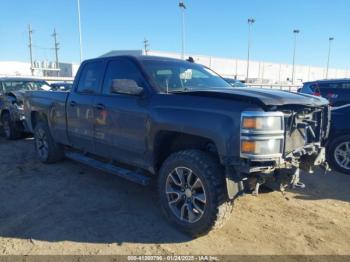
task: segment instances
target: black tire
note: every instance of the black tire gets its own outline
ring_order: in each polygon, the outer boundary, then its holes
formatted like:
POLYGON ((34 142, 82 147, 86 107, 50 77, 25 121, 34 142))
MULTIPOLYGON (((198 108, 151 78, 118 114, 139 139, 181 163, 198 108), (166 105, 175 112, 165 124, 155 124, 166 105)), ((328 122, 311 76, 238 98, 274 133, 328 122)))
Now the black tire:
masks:
POLYGON ((350 135, 344 135, 346 136, 342 136, 332 139, 327 147, 327 158, 330 165, 332 169, 334 169, 342 173, 350 175, 350 149, 349 147, 346 155, 337 159, 336 158, 336 153, 339 149, 343 149, 346 150, 345 142, 346 144, 347 142, 350 148, 350 136, 350 135), (349 165, 349 168, 344 168, 344 164, 342 167, 341 162, 341 160, 347 158, 349 162, 348 167, 349 165))
POLYGON ((2 122, 4 134, 7 140, 14 140, 19 138, 21 137, 21 133, 18 129, 16 123, 12 121, 9 113, 5 113, 2 117, 2 122))
POLYGON ((51 134, 48 126, 47 123, 43 122, 39 122, 35 127, 34 134, 34 142, 35 150, 40 161, 44 163, 54 163, 59 161, 63 159, 64 155, 63 147, 59 144, 54 141, 51 134))
MULTIPOLYGON (((206 234, 208 231, 217 229, 223 226, 225 222, 231 215, 233 208, 233 202, 228 200, 226 185, 223 168, 215 158, 208 153, 197 150, 187 150, 175 153, 168 157, 162 166, 159 174, 158 187, 159 199, 163 212, 168 220, 177 228, 186 233, 194 237, 206 234), (203 187, 206 201, 200 217, 197 221, 192 222, 186 221, 180 217, 176 216, 169 202, 170 193, 166 193, 169 184, 168 183, 170 177, 177 168, 185 168, 192 171, 196 178, 199 178, 203 187)), ((185 193, 181 197, 177 193, 177 199, 186 198, 185 193)), ((195 205, 191 205, 192 215, 195 210, 195 205)), ((188 200, 183 200, 185 205, 188 200)), ((195 198, 195 194, 190 198, 195 198)), ((189 211, 187 213, 189 219, 189 211)), ((187 210, 190 208, 187 205, 187 210)))

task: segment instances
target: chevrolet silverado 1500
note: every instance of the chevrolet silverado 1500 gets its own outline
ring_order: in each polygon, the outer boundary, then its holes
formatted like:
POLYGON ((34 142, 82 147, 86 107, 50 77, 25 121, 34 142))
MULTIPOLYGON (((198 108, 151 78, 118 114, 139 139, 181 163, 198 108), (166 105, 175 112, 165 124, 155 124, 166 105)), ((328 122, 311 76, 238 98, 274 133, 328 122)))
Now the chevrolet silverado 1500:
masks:
POLYGON ((40 160, 45 163, 52 163, 66 157, 145 185, 149 184, 151 180, 157 180, 160 203, 166 217, 180 229, 192 235, 199 235, 221 226, 232 210, 233 200, 244 192, 258 193, 260 185, 266 183, 283 190, 289 184, 298 185, 300 168, 310 172, 316 167, 325 164, 324 143, 328 135, 330 118, 327 99, 282 91, 247 88, 234 88, 210 69, 192 62, 160 57, 142 56, 116 56, 93 59, 83 62, 75 79, 71 92, 53 92, 35 91, 26 93, 24 108, 28 125, 34 133, 36 151, 40 160))

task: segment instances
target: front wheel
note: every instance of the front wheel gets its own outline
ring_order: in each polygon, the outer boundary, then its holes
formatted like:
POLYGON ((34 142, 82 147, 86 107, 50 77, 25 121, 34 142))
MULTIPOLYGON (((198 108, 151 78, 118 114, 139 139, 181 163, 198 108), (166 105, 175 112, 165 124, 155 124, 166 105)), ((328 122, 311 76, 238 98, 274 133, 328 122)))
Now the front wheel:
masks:
POLYGON ((328 151, 327 156, 329 163, 333 169, 334 169, 340 172, 350 175, 350 136, 348 135, 344 136, 338 137, 331 141, 328 147, 328 151))
POLYGON ((34 140, 35 150, 40 161, 44 163, 53 163, 57 162, 63 158, 63 150, 62 146, 56 143, 52 137, 49 129, 47 124, 43 122, 39 122, 35 127, 34 134, 34 140))
POLYGON ((187 150, 172 154, 164 163, 160 171, 159 178, 159 195, 161 206, 167 218, 179 229, 193 236, 203 235, 212 229, 220 228, 231 214, 233 205, 228 199, 226 190, 224 173, 222 168, 216 159, 209 154, 198 150, 187 150))

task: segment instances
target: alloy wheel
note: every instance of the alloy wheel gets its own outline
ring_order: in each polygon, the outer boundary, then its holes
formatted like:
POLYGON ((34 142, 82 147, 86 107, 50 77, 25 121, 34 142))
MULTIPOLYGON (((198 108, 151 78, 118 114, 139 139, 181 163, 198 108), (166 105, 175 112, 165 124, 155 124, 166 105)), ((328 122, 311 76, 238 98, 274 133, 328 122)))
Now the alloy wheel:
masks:
POLYGON ((168 174, 166 181, 166 193, 168 201, 169 206, 174 215, 180 220, 185 222, 192 223, 199 221, 202 217, 205 211, 207 203, 207 198, 205 190, 203 184, 201 180, 191 169, 184 167, 176 167, 172 172, 168 174))
POLYGON ((339 166, 347 170, 350 170, 350 141, 346 141, 348 142, 343 142, 341 143, 335 148, 334 153, 334 158, 339 166))

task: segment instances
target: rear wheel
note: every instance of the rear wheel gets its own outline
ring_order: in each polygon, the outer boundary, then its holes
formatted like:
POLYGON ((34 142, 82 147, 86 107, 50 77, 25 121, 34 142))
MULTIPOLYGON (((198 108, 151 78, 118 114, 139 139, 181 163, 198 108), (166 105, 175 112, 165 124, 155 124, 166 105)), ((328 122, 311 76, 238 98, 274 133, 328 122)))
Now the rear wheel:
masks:
POLYGON ((2 118, 2 121, 3 129, 6 139, 10 140, 14 140, 20 138, 21 134, 21 132, 17 129, 16 124, 16 123, 12 121, 9 113, 5 113, 2 118))
POLYGON ((159 178, 159 197, 162 208, 167 218, 179 229, 193 236, 197 236, 202 235, 213 229, 220 228, 229 217, 232 211, 233 203, 228 201, 226 190, 224 173, 218 161, 209 154, 198 150, 186 150, 171 155, 164 163, 160 171, 159 178))
POLYGON ((36 152, 38 157, 41 162, 46 163, 54 163, 60 161, 63 157, 63 147, 55 142, 52 137, 49 129, 46 123, 44 122, 40 122, 35 126, 34 135, 34 143, 36 152))
POLYGON ((329 146, 328 147, 328 161, 332 168, 340 172, 350 175, 350 137, 348 134, 347 136, 343 136, 336 138, 330 142, 329 146))

